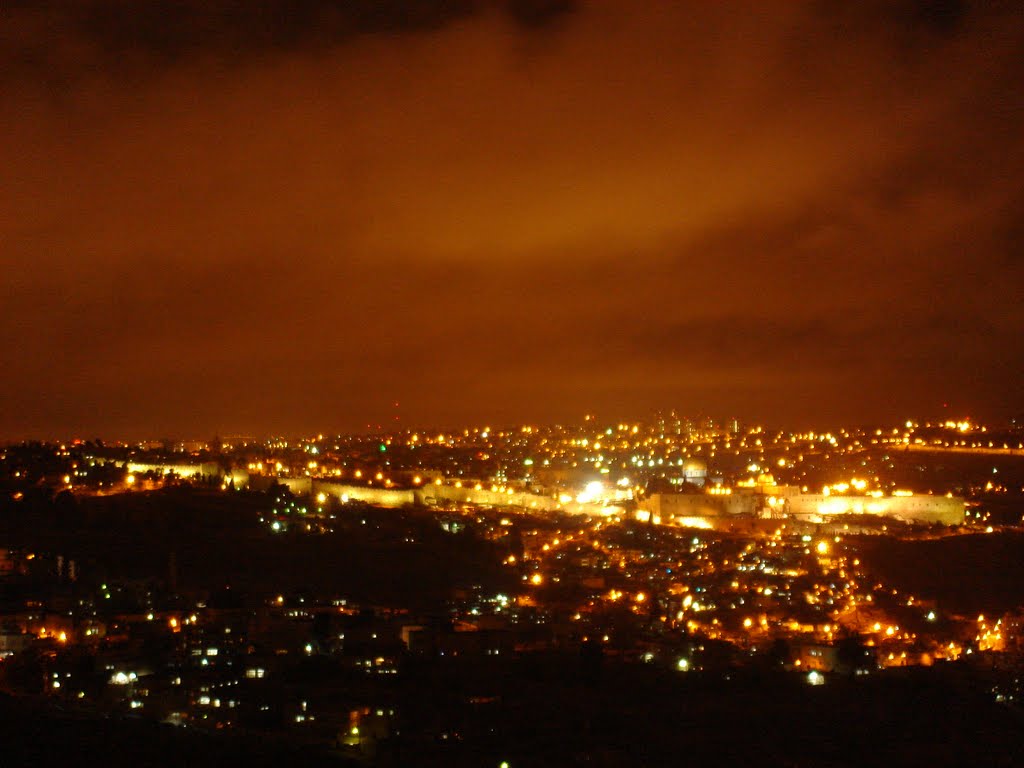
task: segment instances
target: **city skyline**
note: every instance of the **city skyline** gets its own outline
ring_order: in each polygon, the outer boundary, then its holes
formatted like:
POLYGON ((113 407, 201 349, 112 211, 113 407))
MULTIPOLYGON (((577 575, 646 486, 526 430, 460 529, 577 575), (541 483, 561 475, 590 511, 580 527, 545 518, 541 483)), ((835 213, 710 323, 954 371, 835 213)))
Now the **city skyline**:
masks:
POLYGON ((1024 329, 1021 172, 1024 168, 1024 15, 1013 4, 923 3, 696 6, 531 0, 527 2, 253 3, 115 3, 80 0, 6 8, 0 46, 0 219, 1 439, 298 434, 365 431, 366 425, 436 425, 577 422, 587 411, 618 420, 670 408, 801 428, 820 424, 883 423, 946 414, 997 422, 1019 415, 1024 329))

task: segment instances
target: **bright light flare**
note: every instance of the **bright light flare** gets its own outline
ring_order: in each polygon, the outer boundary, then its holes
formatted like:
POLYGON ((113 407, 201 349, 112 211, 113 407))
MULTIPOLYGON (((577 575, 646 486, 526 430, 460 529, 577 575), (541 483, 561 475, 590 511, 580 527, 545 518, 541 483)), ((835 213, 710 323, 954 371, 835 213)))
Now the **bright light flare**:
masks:
POLYGON ((600 500, 604 495, 604 484, 600 481, 592 481, 587 484, 582 492, 576 496, 577 503, 590 503, 600 500))

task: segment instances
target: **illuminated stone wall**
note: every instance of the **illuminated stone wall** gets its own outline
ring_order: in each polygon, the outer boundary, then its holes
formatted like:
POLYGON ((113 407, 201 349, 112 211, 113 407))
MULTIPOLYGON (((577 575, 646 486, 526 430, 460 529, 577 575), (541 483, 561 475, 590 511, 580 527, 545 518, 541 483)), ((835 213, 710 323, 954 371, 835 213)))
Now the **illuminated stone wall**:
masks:
POLYGON ((523 492, 515 492, 511 493, 464 487, 460 488, 450 485, 430 485, 416 491, 417 497, 421 502, 430 505, 449 503, 520 507, 529 510, 551 511, 561 507, 557 500, 551 497, 523 492))
MULTIPOLYGON (((964 499, 925 495, 880 497, 809 494, 793 494, 780 498, 780 505, 773 510, 801 519, 810 520, 824 519, 830 516, 849 514, 877 515, 912 522, 958 525, 964 522, 965 514, 964 499)), ((720 517, 739 515, 753 515, 768 509, 766 496, 758 494, 734 494, 729 495, 679 494, 655 494, 640 503, 639 509, 652 513, 664 523, 671 523, 673 518, 720 517)))
POLYGON ((654 494, 639 504, 640 509, 652 513, 664 523, 670 523, 673 518, 710 517, 732 516, 742 514, 754 514, 757 508, 758 498, 752 494, 713 495, 709 494, 654 494))
POLYGON ((428 485, 414 489, 389 489, 347 484, 305 477, 294 478, 283 477, 254 480, 253 487, 267 487, 275 480, 296 495, 315 495, 323 493, 339 501, 360 501, 370 504, 387 507, 396 507, 414 503, 429 506, 442 506, 446 504, 474 504, 487 506, 521 508, 525 511, 552 511, 559 510, 570 513, 600 515, 620 510, 599 505, 573 502, 562 503, 552 497, 523 492, 512 493, 446 485, 428 485))
MULTIPOLYGON (((191 464, 177 464, 167 463, 163 464, 153 463, 129 463, 127 466, 130 472, 138 474, 143 474, 151 471, 160 474, 166 474, 172 472, 183 478, 189 478, 195 475, 203 474, 201 465, 191 464)), ((220 475, 219 469, 215 474, 220 475)))
POLYGON ((226 481, 231 480, 238 489, 249 487, 250 483, 250 477, 247 470, 234 468, 225 474, 223 469, 218 463, 190 464, 129 463, 127 467, 129 472, 140 474, 151 472, 162 474, 174 473, 181 478, 189 478, 199 476, 221 477, 226 481))
POLYGON ((359 501, 379 506, 396 507, 414 502, 414 491, 408 490, 378 488, 327 481, 304 477, 292 478, 283 477, 275 479, 279 484, 287 487, 295 495, 300 496, 315 495, 323 493, 337 501, 359 501))
POLYGON ((446 485, 430 485, 415 489, 392 489, 368 487, 302 477, 298 478, 277 478, 279 483, 288 487, 291 492, 297 495, 313 495, 324 493, 339 501, 359 501, 380 506, 393 507, 414 503, 432 506, 446 503, 520 507, 525 509, 548 510, 560 508, 556 499, 523 492, 507 493, 446 485))
POLYGON ((965 521, 965 504, 962 498, 941 496, 923 495, 883 497, 878 498, 861 496, 808 494, 800 494, 786 498, 783 507, 784 512, 799 518, 825 517, 846 514, 867 514, 891 517, 909 522, 940 523, 947 525, 959 525, 965 521))

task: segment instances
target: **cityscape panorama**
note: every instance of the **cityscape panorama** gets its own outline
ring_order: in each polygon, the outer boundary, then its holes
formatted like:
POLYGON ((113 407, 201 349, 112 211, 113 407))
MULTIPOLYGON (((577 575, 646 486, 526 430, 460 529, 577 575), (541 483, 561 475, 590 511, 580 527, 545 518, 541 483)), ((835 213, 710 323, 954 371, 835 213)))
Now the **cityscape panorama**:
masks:
POLYGON ((966 0, 652 2, 613 0, 44 0, 0 6, 0 723, 3 765, 465 767, 759 766, 781 768, 1024 766, 1024 441, 1024 6, 966 0))

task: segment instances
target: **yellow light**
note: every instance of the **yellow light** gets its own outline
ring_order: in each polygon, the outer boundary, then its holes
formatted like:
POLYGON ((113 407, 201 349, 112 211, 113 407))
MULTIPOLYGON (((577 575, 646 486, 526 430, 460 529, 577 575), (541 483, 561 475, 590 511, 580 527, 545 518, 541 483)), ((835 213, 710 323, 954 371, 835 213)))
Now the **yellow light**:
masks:
POLYGON ((127 485, 131 485, 135 483, 135 476, 131 474, 129 474, 126 478, 126 483, 127 485))
POLYGON ((318 504, 323 504, 327 501, 327 496, 324 492, 320 492, 317 496, 317 500, 318 504))
POLYGON ((828 543, 824 541, 820 541, 816 547, 818 554, 823 555, 828 554, 829 548, 828 543))
POLYGON ((540 585, 543 581, 542 575, 538 573, 534 573, 530 578, 530 582, 534 585, 540 585))
POLYGON ((645 601, 646 597, 645 593, 641 592, 640 592, 635 595, 635 598, 636 602, 641 603, 645 601))
POLYGON ((58 636, 57 638, 60 643, 66 643, 67 641, 67 636, 66 632, 62 631, 61 631, 58 636))
POLYGON ((752 627, 753 623, 752 619, 748 617, 749 618, 745 618, 743 622, 743 626, 748 629, 752 627))

